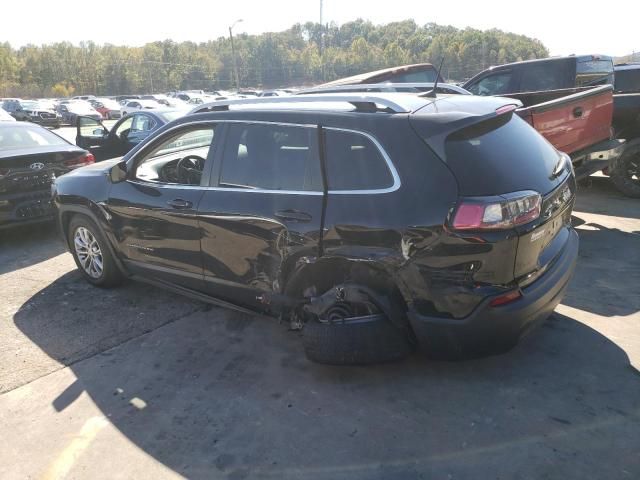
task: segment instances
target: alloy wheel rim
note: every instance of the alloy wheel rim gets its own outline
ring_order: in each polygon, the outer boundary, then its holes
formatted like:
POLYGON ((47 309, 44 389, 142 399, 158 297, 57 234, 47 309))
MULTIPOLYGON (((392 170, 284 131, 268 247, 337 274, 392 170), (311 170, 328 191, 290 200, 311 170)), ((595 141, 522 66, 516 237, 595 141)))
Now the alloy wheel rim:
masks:
POLYGON ((74 246, 77 258, 84 271, 91 277, 96 279, 101 277, 103 273, 103 258, 99 243, 93 234, 86 227, 80 227, 76 229, 74 236, 74 246))

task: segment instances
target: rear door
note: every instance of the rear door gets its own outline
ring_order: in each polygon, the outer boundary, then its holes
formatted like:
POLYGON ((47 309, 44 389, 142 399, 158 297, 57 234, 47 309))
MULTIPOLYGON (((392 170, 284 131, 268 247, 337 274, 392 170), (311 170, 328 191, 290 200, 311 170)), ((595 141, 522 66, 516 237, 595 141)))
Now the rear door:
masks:
POLYGON ((318 257, 323 200, 321 173, 318 154, 316 126, 267 123, 232 122, 227 124, 223 151, 214 165, 211 187, 206 190, 198 208, 198 218, 203 231, 202 244, 206 288, 209 293, 232 302, 254 308, 260 307, 256 297, 265 292, 278 292, 285 278, 300 260, 318 257))
POLYGON ((167 131, 133 157, 127 180, 113 185, 110 192, 107 208, 111 217, 111 224, 119 243, 118 251, 122 253, 129 269, 134 272, 197 290, 203 290, 203 277, 201 247, 201 233, 196 213, 204 191, 203 187, 208 181, 206 173, 216 145, 216 126, 206 122, 199 122, 167 131))

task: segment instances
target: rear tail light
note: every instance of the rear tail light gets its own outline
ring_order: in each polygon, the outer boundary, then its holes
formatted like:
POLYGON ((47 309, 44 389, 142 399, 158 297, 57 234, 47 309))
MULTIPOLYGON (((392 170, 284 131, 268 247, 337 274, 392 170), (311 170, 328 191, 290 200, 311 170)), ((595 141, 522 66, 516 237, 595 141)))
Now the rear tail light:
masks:
POLYGON ((77 168, 91 164, 95 163, 95 159, 94 155, 90 153, 87 153, 70 159, 65 161, 64 165, 72 169, 77 168))
POLYGON ((501 230, 508 229, 531 222, 540 216, 542 200, 540 193, 532 191, 524 191, 500 196, 490 197, 476 197, 461 200, 455 212, 451 226, 457 230, 501 230))

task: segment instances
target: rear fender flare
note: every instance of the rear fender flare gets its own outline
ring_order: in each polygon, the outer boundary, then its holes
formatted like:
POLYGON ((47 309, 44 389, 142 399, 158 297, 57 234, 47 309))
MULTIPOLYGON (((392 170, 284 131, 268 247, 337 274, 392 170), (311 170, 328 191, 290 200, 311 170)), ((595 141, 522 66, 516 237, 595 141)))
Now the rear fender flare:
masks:
POLYGON ((394 324, 402 327, 407 326, 408 322, 404 314, 407 310, 407 304, 402 281, 376 261, 338 257, 323 257, 313 262, 298 262, 295 268, 284 284, 283 293, 290 298, 319 297, 334 288, 346 284, 363 286, 361 290, 372 297, 373 303, 380 305, 393 305, 393 308, 385 308, 385 312, 394 324))

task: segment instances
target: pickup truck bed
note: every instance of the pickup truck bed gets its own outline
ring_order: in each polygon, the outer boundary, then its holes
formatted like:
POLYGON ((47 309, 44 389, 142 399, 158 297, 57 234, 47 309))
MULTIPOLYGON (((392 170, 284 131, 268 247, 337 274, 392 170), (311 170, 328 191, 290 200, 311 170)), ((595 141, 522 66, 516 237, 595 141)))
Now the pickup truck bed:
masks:
POLYGON ((570 155, 578 178, 584 177, 604 168, 623 152, 624 142, 620 140, 612 140, 613 98, 613 89, 609 84, 604 86, 509 94, 509 98, 519 99, 524 105, 516 112, 537 130, 558 149, 570 155))

